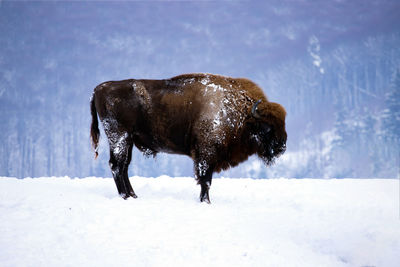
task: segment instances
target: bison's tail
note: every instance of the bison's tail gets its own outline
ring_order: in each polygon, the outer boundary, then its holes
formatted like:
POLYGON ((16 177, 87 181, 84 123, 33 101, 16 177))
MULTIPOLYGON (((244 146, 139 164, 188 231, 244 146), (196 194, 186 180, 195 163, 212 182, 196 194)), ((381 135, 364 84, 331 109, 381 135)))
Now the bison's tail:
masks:
POLYGON ((98 127, 98 123, 97 112, 95 104, 95 96, 93 93, 93 95, 90 102, 91 114, 92 118, 91 129, 91 139, 92 145, 95 151, 95 159, 97 158, 98 154, 98 144, 100 136, 100 132, 98 127))

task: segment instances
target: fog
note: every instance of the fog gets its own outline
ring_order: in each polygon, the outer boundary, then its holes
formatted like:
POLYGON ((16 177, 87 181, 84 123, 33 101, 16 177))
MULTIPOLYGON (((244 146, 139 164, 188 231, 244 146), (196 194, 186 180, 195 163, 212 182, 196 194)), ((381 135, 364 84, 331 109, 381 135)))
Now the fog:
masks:
MULTIPOLYGON (((89 138, 90 126, 89 99, 95 86, 103 81, 133 78, 162 79, 185 73, 204 72, 251 79, 261 87, 271 101, 281 103, 287 110, 288 143, 285 155, 278 159, 275 166, 267 168, 255 157, 233 169, 219 174, 219 176, 264 178, 279 177, 311 178, 348 177, 362 178, 375 177, 395 177, 399 174, 400 115, 400 4, 396 1, 360 1, 340 1, 265 1, 258 3, 243 1, 190 1, 64 2, 18 2, 0 1, 0 175, 20 177, 55 176, 67 175, 73 177, 99 176, 110 177, 111 173, 108 167, 108 145, 103 130, 98 159, 94 160, 89 138)), ((129 175, 156 176, 164 174, 172 176, 191 176, 193 171, 192 160, 183 156, 160 154, 154 159, 145 157, 134 149, 129 175)))

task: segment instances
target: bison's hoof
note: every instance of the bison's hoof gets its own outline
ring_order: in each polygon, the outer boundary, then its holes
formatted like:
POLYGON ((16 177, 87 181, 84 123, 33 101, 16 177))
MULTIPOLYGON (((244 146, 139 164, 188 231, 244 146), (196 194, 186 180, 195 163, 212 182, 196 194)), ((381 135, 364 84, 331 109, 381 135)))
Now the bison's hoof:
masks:
POLYGON ((125 193, 120 193, 120 196, 124 199, 130 198, 129 197, 129 195, 125 193))
POLYGON ((208 196, 206 197, 200 197, 200 202, 204 202, 208 204, 211 204, 211 202, 208 196))
POLYGON ((130 197, 135 198, 137 198, 137 195, 133 192, 128 193, 130 194, 122 193, 120 195, 121 197, 126 200, 127 199, 130 197))

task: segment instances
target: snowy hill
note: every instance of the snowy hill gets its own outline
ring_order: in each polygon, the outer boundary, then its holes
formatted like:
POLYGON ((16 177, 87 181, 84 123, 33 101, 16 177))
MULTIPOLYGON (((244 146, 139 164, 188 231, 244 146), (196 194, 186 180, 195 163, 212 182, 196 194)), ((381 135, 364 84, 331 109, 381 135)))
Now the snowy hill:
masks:
POLYGON ((289 179, 256 180, 248 179, 215 179, 211 189, 212 205, 198 202, 199 188, 193 179, 162 177, 156 179, 132 177, 131 181, 139 198, 124 200, 117 196, 113 179, 88 178, 84 179, 54 178, 20 179, 0 177, 0 266, 319 266, 400 266, 399 181, 392 179, 295 180, 289 179))

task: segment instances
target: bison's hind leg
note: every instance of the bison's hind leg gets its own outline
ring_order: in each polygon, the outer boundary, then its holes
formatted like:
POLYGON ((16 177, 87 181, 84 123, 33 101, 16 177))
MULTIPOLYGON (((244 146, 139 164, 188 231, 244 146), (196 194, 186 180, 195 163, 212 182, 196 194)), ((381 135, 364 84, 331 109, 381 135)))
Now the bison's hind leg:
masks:
POLYGON ((128 169, 131 158, 133 143, 131 136, 126 132, 120 133, 116 131, 109 135, 110 151, 110 158, 109 163, 112 173, 115 182, 117 187, 118 193, 125 199, 130 197, 137 198, 137 196, 134 191, 130 183, 128 175, 128 169))

